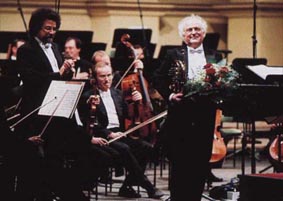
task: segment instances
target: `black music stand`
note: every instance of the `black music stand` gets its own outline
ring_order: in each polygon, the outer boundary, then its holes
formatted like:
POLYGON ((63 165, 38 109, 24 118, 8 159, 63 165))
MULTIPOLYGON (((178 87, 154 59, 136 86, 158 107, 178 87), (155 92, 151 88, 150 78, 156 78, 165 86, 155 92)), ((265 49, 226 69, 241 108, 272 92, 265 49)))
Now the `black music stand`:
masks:
POLYGON ((94 51, 95 52, 99 50, 105 50, 107 45, 106 43, 100 43, 96 42, 98 43, 91 43, 83 44, 83 46, 81 50, 81 57, 89 61, 91 61, 94 51))
POLYGON ((88 44, 92 42, 93 34, 94 34, 93 31, 67 31, 61 30, 55 35, 54 42, 57 43, 59 45, 60 51, 64 52, 64 46, 67 38, 70 37, 76 37, 80 39, 82 41, 82 45, 84 45, 88 44))
POLYGON ((116 48, 116 47, 121 40, 122 35, 125 34, 129 34, 130 37, 129 42, 131 42, 133 46, 134 45, 138 44, 144 47, 146 45, 150 43, 152 34, 152 30, 150 29, 133 29, 117 28, 119 29, 115 29, 113 37, 112 45, 112 48, 116 48))
POLYGON ((220 33, 216 33, 218 32, 214 33, 206 33, 206 35, 203 41, 203 45, 204 49, 209 51, 212 50, 217 50, 219 42, 220 37, 220 33))
POLYGON ((180 45, 164 45, 162 46, 161 46, 158 57, 159 60, 163 60, 166 54, 169 49, 172 49, 177 48, 182 46, 180 45))
POLYGON ((22 32, 6 31, 1 31, 0 34, 0 52, 6 52, 8 51, 8 47, 10 43, 11 43, 16 39, 24 39, 26 42, 28 38, 28 34, 26 32, 22 32))
POLYGON ((232 68, 237 71, 240 75, 241 79, 241 82, 248 83, 263 83, 263 80, 262 80, 257 76, 251 72, 251 71, 246 68, 247 65, 257 65, 262 64, 266 65, 267 63, 267 59, 265 58, 255 58, 257 59, 251 58, 235 58, 232 62, 232 68))
POLYGON ((121 41, 121 39, 124 34, 128 34, 129 36, 130 37, 126 40, 132 44, 132 46, 139 45, 143 48, 144 48, 144 55, 146 59, 154 57, 153 56, 154 51, 156 45, 150 43, 152 33, 151 29, 123 29, 118 28, 120 29, 115 29, 113 38, 112 47, 116 49, 114 58, 121 59, 127 59, 132 53, 130 48, 125 46, 121 41))

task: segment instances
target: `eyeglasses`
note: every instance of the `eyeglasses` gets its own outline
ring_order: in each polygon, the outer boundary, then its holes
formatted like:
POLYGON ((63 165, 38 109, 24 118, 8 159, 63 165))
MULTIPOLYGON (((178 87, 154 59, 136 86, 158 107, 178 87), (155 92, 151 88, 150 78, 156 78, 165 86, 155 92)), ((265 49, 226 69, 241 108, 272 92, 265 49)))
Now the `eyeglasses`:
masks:
POLYGON ((57 27, 47 26, 43 26, 45 27, 41 28, 47 32, 49 32, 54 31, 54 32, 58 31, 57 27))

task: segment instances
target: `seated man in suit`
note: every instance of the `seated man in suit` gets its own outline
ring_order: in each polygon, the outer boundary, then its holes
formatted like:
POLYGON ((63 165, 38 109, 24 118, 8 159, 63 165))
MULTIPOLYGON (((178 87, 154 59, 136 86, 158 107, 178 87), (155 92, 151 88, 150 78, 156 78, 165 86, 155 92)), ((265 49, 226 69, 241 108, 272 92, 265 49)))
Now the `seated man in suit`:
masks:
MULTIPOLYGON (((122 92, 112 86, 113 73, 110 65, 103 62, 98 62, 93 69, 93 76, 95 79, 95 88, 83 94, 88 103, 92 103, 92 97, 95 95, 99 95, 100 101, 96 103, 96 119, 97 121, 93 129, 93 134, 98 137, 102 137, 108 140, 118 138, 122 138, 110 143, 109 146, 118 151, 123 159, 125 167, 129 174, 127 174, 125 179, 119 192, 119 196, 137 198, 141 196, 131 187, 134 185, 139 185, 146 190, 150 198, 159 198, 163 196, 162 192, 153 186, 144 173, 147 159, 152 149, 152 145, 140 138, 138 139, 133 139, 130 137, 122 137, 124 129, 124 125, 125 117, 127 117, 127 104, 123 99, 122 92)), ((142 96, 138 91, 134 91, 131 95, 132 101, 136 101, 141 100, 142 96)), ((91 105, 85 105, 86 109, 91 105)))

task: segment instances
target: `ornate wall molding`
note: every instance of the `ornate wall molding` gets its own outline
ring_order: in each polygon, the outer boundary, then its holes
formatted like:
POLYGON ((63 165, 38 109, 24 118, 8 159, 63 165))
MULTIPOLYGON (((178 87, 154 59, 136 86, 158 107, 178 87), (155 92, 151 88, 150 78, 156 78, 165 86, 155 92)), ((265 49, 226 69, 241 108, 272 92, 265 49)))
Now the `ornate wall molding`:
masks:
MULTIPOLYGON (((227 0, 205 0, 201 1, 195 0, 191 0, 186 2, 178 0, 143 0, 140 5, 145 15, 152 15, 153 13, 157 13, 170 16, 175 15, 177 16, 192 12, 205 13, 223 16, 235 16, 238 14, 252 15, 251 11, 253 10, 253 0, 231 0, 227 2, 227 0)), ((78 10, 85 9, 91 16, 98 15, 110 15, 118 14, 125 12, 138 12, 139 9, 138 2, 131 0, 61 0, 60 5, 60 9, 67 9, 78 10)), ((259 15, 283 15, 283 4, 282 0, 258 0, 257 5, 257 11, 259 15)), ((20 1, 23 8, 28 11, 32 10, 37 7, 54 7, 55 2, 44 0, 26 0, 24 1, 20 1)), ((17 1, 13 0, 0 1, 0 8, 5 12, 14 11, 13 8, 18 8, 17 1)))

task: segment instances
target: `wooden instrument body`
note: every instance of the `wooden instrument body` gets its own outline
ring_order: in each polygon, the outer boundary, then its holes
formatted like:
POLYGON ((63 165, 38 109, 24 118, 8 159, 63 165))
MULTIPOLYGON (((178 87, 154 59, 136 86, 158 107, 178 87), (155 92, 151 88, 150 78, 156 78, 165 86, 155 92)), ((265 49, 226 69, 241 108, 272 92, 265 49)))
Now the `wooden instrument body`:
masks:
POLYGON ((225 144, 223 139, 219 130, 219 128, 221 124, 222 111, 219 109, 217 109, 216 114, 215 124, 214 137, 212 150, 212 154, 210 159, 210 163, 212 163, 217 162, 221 160, 225 157, 227 152, 227 148, 225 144))

